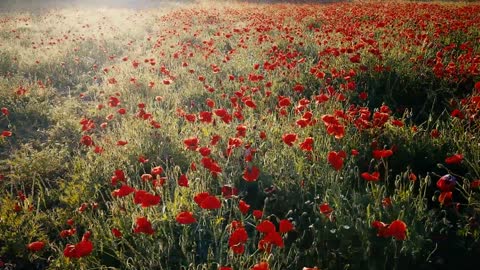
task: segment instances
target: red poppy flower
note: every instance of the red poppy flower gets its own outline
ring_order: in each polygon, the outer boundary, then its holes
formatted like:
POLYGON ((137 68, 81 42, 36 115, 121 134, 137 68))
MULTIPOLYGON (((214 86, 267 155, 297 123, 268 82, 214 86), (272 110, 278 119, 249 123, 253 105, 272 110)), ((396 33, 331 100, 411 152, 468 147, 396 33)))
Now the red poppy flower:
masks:
POLYGON ((300 149, 302 149, 304 151, 313 151, 313 147, 314 139, 312 137, 308 137, 301 143, 300 144, 300 149))
POLYGON ((448 164, 458 164, 462 162, 463 160, 463 155, 461 154, 457 154, 450 156, 445 159, 445 163, 448 164))
POLYGON ((284 243, 282 237, 278 232, 274 231, 267 233, 262 239, 264 242, 269 244, 270 245, 274 245, 280 248, 284 247, 284 243))
POLYGON ((282 140, 284 141, 284 143, 290 146, 294 145, 293 144, 297 139, 297 135, 294 133, 287 133, 289 134, 285 134, 282 136, 282 140))
POLYGON ((215 196, 209 195, 209 196, 202 200, 200 204, 200 206, 202 209, 206 209, 210 210, 217 209, 221 208, 221 201, 215 196))
POLYGON ((199 113, 199 120, 204 123, 211 123, 213 121, 212 117, 212 113, 207 111, 203 111, 199 113))
POLYGON ((6 107, 2 107, 0 110, 4 116, 8 116, 9 115, 9 111, 6 107))
POLYGON ((449 174, 446 174, 439 179, 436 184, 440 191, 444 192, 453 191, 454 187, 455 189, 456 182, 456 178, 453 176, 449 174))
POLYGON ((224 266, 220 266, 218 270, 233 270, 233 268, 231 267, 224 266))
POLYGON ((12 136, 12 132, 10 131, 5 130, 5 132, 4 130, 1 134, 2 137, 11 137, 12 136))
POLYGON ((373 152, 373 156, 376 160, 377 159, 387 158, 393 155, 393 151, 388 149, 385 149, 381 150, 374 150, 373 152))
POLYGON ((135 188, 129 186, 125 184, 120 187, 120 189, 115 190, 111 193, 113 197, 117 197, 119 198, 127 196, 132 193, 135 192, 135 188))
POLYGON ((256 226, 256 228, 257 230, 262 233, 266 233, 275 232, 276 230, 275 226, 272 222, 268 220, 265 220, 256 226))
POLYGON ((184 187, 189 187, 188 179, 186 175, 184 174, 182 174, 178 180, 178 185, 184 187))
POLYGON ((68 258, 79 258, 87 256, 93 251, 93 243, 89 240, 90 232, 86 232, 82 238, 82 240, 78 243, 74 245, 72 244, 67 244, 67 245, 64 250, 64 256, 68 258))
POLYGON ((221 139, 221 136, 219 135, 213 135, 211 139, 210 144, 211 146, 215 146, 221 139))
POLYGON ((280 221, 279 228, 279 232, 282 233, 287 233, 292 230, 293 230, 293 224, 288 220, 284 219, 280 221))
POLYGON ((440 137, 440 133, 437 129, 433 129, 430 134, 430 135, 432 138, 436 138, 440 137))
POLYGON ((451 113, 451 117, 462 119, 466 118, 465 117, 465 116, 462 111, 461 111, 458 109, 454 109, 451 113))
POLYGON ((189 212, 185 211, 180 213, 176 216, 176 219, 177 223, 182 224, 192 224, 197 222, 192 212, 189 212))
POLYGON ((388 235, 392 236, 397 240, 405 240, 406 238, 406 234, 407 226, 403 221, 399 220, 394 220, 388 227, 388 235))
POLYGON ((184 117, 188 122, 192 122, 192 123, 196 121, 196 115, 194 114, 185 114, 184 117))
POLYGON ((244 250, 245 250, 244 245, 247 241, 248 239, 248 235, 246 231, 243 227, 237 227, 232 233, 230 236, 229 241, 229 246, 235 254, 243 254, 244 250))
POLYGON ((204 157, 209 156, 211 153, 211 149, 207 147, 202 147, 198 149, 198 152, 204 157))
POLYGON ((158 175, 159 175, 163 173, 163 168, 161 166, 157 166, 151 169, 151 174, 155 176, 158 175))
POLYGON ((118 142, 117 140, 117 146, 126 146, 124 145, 128 144, 128 142, 123 140, 119 140, 118 142))
POLYGON ((119 229, 115 228, 112 228, 111 231, 114 236, 114 237, 119 238, 123 237, 122 236, 122 234, 119 229))
POLYGON ((250 205, 245 202, 246 201, 240 200, 239 203, 238 207, 242 214, 247 214, 250 208, 250 205))
POLYGON ((369 181, 379 181, 380 174, 379 172, 375 172, 371 174, 367 172, 365 172, 361 174, 361 176, 364 180, 369 181))
POLYGON ((305 88, 304 86, 300 84, 296 84, 293 88, 294 91, 297 92, 303 92, 305 88))
POLYGON ((90 146, 94 145, 93 139, 89 136, 88 135, 84 135, 84 137, 83 135, 80 141, 80 143, 86 146, 90 146))
POLYGON ((243 175, 243 179, 248 182, 252 182, 257 180, 260 174, 260 170, 257 167, 253 166, 250 169, 248 168, 245 169, 243 175))
POLYGON ((291 105, 291 102, 289 98, 288 97, 280 96, 279 95, 278 102, 278 106, 282 108, 283 107, 287 107, 291 105))
POLYGON ((257 219, 261 219, 263 215, 263 211, 259 210, 254 210, 253 213, 252 213, 256 220, 257 219))
POLYGON ((345 157, 345 155, 343 151, 336 152, 334 151, 330 151, 328 154, 327 159, 329 163, 334 169, 338 171, 339 170, 343 167, 343 160, 345 157))
POLYGON ((479 188, 480 186, 480 179, 476 179, 478 180, 474 180, 470 183, 470 187, 473 189, 479 188))
POLYGON ((134 233, 143 233, 151 235, 155 234, 151 224, 147 219, 146 217, 140 217, 136 219, 136 225, 134 229, 134 233))
POLYGON ((438 198, 439 203, 442 205, 449 205, 452 201, 453 193, 450 191, 444 191, 443 193, 442 191, 438 198))
POLYGON ((268 262, 261 262, 259 263, 254 265, 251 269, 252 270, 270 270, 268 262))
POLYGON ((43 249, 45 245, 46 244, 42 241, 37 241, 33 242, 27 245, 27 249, 33 252, 37 252, 43 249))
POLYGON ((203 157, 201 161, 203 166, 209 170, 210 172, 215 173, 221 173, 222 171, 221 167, 212 159, 207 157, 203 157))
POLYGON ((147 191, 143 190, 137 190, 136 192, 135 190, 134 203, 137 204, 141 204, 143 208, 156 205, 160 203, 161 199, 161 197, 160 196, 149 193, 147 191))
POLYGON ((319 208, 320 212, 328 217, 333 211, 333 210, 329 205, 328 203, 324 203, 319 206, 319 208))
POLYGON ((377 230, 377 236, 380 237, 387 237, 389 236, 388 231, 388 224, 386 224, 382 222, 378 221, 374 221, 373 223, 372 221, 372 227, 377 230))
POLYGON ((233 196, 237 196, 239 194, 239 190, 236 188, 229 185, 225 185, 221 187, 222 196, 226 199, 228 199, 232 197, 233 196))
POLYGON ((197 204, 199 207, 205 198, 206 199, 209 196, 211 195, 207 192, 201 192, 203 193, 198 193, 194 198, 194 200, 197 204))
POLYGON ((195 137, 191 137, 184 140, 184 144, 186 145, 187 149, 194 151, 198 148, 199 139, 195 137))

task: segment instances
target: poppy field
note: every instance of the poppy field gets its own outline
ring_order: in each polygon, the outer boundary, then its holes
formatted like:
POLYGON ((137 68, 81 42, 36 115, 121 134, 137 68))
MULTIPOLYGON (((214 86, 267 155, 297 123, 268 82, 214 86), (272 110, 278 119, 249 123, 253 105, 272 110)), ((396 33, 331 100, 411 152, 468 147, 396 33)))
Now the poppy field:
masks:
POLYGON ((480 250, 480 5, 472 3, 424 2, 252 3, 192 2, 183 4, 171 3, 146 9, 84 7, 0 13, 0 269, 97 269, 274 270, 297 269, 475 269, 480 250))

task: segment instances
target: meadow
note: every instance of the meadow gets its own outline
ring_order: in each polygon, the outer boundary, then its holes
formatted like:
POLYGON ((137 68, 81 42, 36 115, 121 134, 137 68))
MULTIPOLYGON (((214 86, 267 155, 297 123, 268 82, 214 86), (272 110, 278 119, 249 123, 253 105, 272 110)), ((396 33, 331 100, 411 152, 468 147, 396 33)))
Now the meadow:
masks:
POLYGON ((480 248, 480 5, 473 3, 427 2, 253 3, 191 2, 138 9, 128 8, 63 7, 29 11, 0 12, 0 269, 180 269, 191 270, 446 269, 475 269, 480 248))

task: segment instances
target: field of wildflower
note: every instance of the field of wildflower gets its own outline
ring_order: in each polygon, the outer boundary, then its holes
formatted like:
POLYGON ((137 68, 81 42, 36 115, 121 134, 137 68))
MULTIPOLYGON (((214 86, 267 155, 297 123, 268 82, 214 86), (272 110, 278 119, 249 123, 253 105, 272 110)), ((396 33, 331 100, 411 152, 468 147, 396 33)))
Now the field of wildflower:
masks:
POLYGON ((441 269, 477 269, 480 248, 480 5, 472 3, 378 2, 303 3, 191 2, 183 4, 167 3, 157 8, 70 8, 1 12, 0 22, 0 269, 173 269, 196 270, 441 269))

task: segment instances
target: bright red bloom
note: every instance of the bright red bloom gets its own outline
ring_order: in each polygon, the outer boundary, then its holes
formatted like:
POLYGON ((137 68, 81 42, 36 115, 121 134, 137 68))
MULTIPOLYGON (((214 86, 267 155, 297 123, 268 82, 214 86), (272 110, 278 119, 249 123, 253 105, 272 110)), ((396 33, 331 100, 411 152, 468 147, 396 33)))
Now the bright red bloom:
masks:
POLYGON ((11 137, 12 136, 12 132, 10 131, 5 130, 5 132, 4 130, 1 134, 2 137, 11 137))
POLYGON ((328 203, 324 203, 319 206, 319 208, 320 212, 328 217, 333 211, 333 210, 329 205, 328 203))
POLYGON ((125 174, 124 174, 123 170, 115 170, 114 174, 111 178, 111 184, 114 185, 115 185, 119 182, 125 182, 126 180, 125 174))
POLYGON ((9 111, 6 107, 2 107, 0 110, 4 116, 8 116, 9 115, 9 111))
POLYGON ((204 123, 212 123, 213 119, 212 118, 212 113, 207 111, 203 111, 199 113, 199 120, 204 123))
POLYGON ((184 187, 189 187, 188 179, 186 175, 184 174, 182 174, 179 179, 178 181, 178 185, 184 187))
POLYGON ((430 135, 432 138, 436 138, 440 137, 440 133, 437 129, 433 129, 430 134, 430 135))
POLYGON ((121 146, 126 146, 124 145, 128 144, 128 142, 123 140, 119 140, 119 142, 118 140, 116 145, 121 146))
POLYGON ((239 203, 238 207, 242 214, 247 214, 250 208, 250 205, 245 202, 246 201, 240 200, 239 203))
POLYGON ((263 215, 263 211, 259 210, 254 210, 252 214, 253 214, 253 216, 257 219, 261 219, 263 215))
POLYGON ((239 190, 237 188, 227 185, 225 185, 221 187, 222 195, 225 199, 228 199, 239 194, 239 190))
POLYGON ((122 236, 122 234, 119 229, 115 228, 112 228, 111 231, 114 236, 114 237, 119 238, 123 237, 122 236))
POLYGON ((449 174, 442 176, 437 182, 436 184, 440 191, 444 192, 453 191, 454 187, 455 189, 456 182, 456 178, 453 176, 449 174))
POLYGON ((254 265, 250 270, 270 270, 268 262, 261 262, 259 263, 254 265))
POLYGON ((280 248, 284 247, 284 243, 282 238, 280 234, 278 232, 274 231, 268 233, 261 239, 265 242, 271 245, 275 245, 280 248))
POLYGON ((229 241, 229 247, 237 254, 242 254, 244 251, 244 243, 246 243, 248 239, 248 235, 246 231, 243 227, 239 227, 234 230, 230 236, 229 241))
POLYGON ((89 136, 88 135, 84 135, 84 137, 83 135, 80 141, 80 143, 86 146, 90 146, 94 145, 93 139, 89 136))
POLYGON ((136 225, 134 229, 134 233, 143 233, 151 235, 155 234, 151 224, 147 219, 146 217, 138 217, 136 221, 136 225))
POLYGON ((111 193, 113 197, 123 197, 127 196, 132 193, 135 192, 135 188, 129 186, 125 184, 120 187, 120 189, 115 190, 111 193))
POLYGON ((284 141, 284 143, 290 146, 294 145, 293 144, 297 139, 297 135, 294 133, 287 133, 289 134, 285 134, 282 136, 282 140, 284 141))
POLYGON ((202 147, 198 149, 198 152, 204 157, 209 156, 211 153, 211 149, 207 147, 202 147))
POLYGON ((443 193, 442 191, 438 198, 439 203, 442 205, 448 205, 452 202, 453 194, 451 191, 444 191, 443 193))
POLYGON ((463 160, 463 155, 461 154, 457 154, 450 156, 445 159, 445 163, 448 164, 458 164, 462 162, 463 160))
POLYGON ((376 160, 377 159, 387 158, 393 155, 393 151, 388 149, 385 149, 381 150, 374 150, 373 152, 373 156, 376 160))
POLYGON ((163 168, 160 166, 158 166, 151 169, 151 174, 155 176, 155 175, 159 175, 163 173, 163 168))
POLYGON ((161 199, 161 197, 160 196, 149 193, 147 191, 143 190, 137 190, 136 192, 135 190, 134 203, 137 204, 141 204, 143 208, 144 207, 147 207, 156 205, 160 203, 161 199))
POLYGON ((191 137, 184 140, 184 144, 186 145, 187 149, 194 151, 198 148, 199 139, 195 137, 191 137))
POLYGON ((312 137, 308 137, 301 143, 300 144, 300 148, 304 151, 313 151, 313 147, 314 139, 312 137))
POLYGON ((386 237, 390 236, 388 234, 387 228, 388 230, 388 224, 386 224, 382 222, 378 221, 374 221, 373 223, 372 221, 372 227, 375 229, 377 229, 377 236, 380 237, 386 237))
POLYGON ((361 176, 364 180, 369 181, 379 181, 380 173, 378 172, 374 172, 371 174, 367 172, 365 172, 361 174, 361 176))
POLYGON ((243 177, 243 179, 248 182, 252 182, 257 180, 260 174, 260 170, 256 167, 254 166, 253 165, 251 169, 247 168, 244 170, 243 177))
POLYGON ((67 245, 64 250, 64 256, 70 258, 79 258, 87 256, 93 251, 93 243, 89 240, 90 232, 86 232, 82 238, 80 242, 75 245, 71 244, 67 244, 67 245))
POLYGON ((27 249, 33 252, 37 252, 43 249, 45 245, 46 244, 42 241, 37 241, 33 242, 27 245, 27 249))
POLYGON ((204 200, 211 195, 207 192, 203 192, 198 194, 194 197, 194 200, 197 204, 199 207, 203 201, 204 200))
POLYGON ((407 226, 403 221, 399 220, 394 220, 388 227, 388 233, 389 235, 394 237, 397 240, 405 240, 406 238, 406 234, 407 226))
POLYGON ((455 109, 451 112, 451 116, 455 118, 464 119, 465 117, 465 116, 462 111, 458 110, 460 109, 455 109))
POLYGON ((209 170, 210 172, 215 173, 221 173, 222 171, 221 167, 212 159, 207 157, 205 157, 201 159, 203 166, 209 170))
POLYGON ((262 233, 266 233, 275 232, 276 230, 275 226, 272 222, 268 220, 264 220, 258 225, 256 227, 257 230, 262 233))
POLYGON ((293 224, 288 220, 284 219, 280 221, 279 228, 279 232, 282 233, 287 233, 292 230, 294 229, 293 224))
POLYGON ((479 188, 480 186, 480 181, 478 178, 477 180, 473 180, 470 184, 470 186, 472 189, 479 188))
POLYGON ((202 209, 206 209, 210 210, 217 209, 221 208, 221 201, 215 196, 209 195, 211 196, 206 197, 200 204, 200 206, 202 209))
POLYGON ((345 152, 341 151, 337 152, 333 151, 330 151, 328 154, 327 159, 329 163, 334 169, 338 171, 339 170, 343 167, 343 160, 345 157, 345 152))
POLYGON ((176 219, 177 223, 182 224, 192 224, 197 222, 192 212, 189 212, 185 211, 180 213, 176 216, 176 219))
POLYGON ((151 174, 142 174, 141 178, 143 182, 144 181, 145 182, 150 181, 154 178, 153 177, 151 174))

